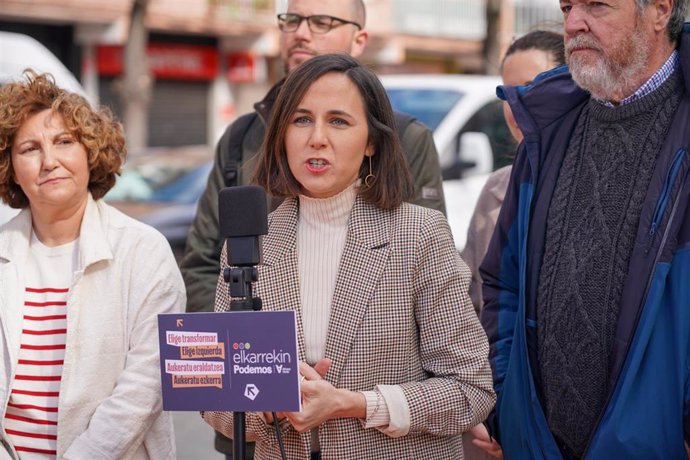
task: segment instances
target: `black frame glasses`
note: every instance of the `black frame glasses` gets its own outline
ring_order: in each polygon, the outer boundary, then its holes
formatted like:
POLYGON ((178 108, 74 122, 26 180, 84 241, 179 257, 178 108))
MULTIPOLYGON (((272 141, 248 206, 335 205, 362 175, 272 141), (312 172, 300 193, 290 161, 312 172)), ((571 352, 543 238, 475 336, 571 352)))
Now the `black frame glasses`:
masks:
POLYGON ((335 28, 339 27, 346 24, 350 24, 356 26, 358 30, 363 29, 361 25, 355 22, 328 15, 318 15, 304 16, 294 13, 283 13, 277 15, 279 29, 283 32, 295 32, 301 25, 304 20, 306 20, 310 31, 315 34, 324 34, 335 28))

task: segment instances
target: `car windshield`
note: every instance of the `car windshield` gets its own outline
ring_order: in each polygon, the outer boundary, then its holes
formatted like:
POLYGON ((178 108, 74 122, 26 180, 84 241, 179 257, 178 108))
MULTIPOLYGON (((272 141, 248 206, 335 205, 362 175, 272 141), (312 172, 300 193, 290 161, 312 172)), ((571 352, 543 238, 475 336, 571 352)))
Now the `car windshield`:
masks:
POLYGON ((442 89, 412 88, 388 88, 387 92, 393 107, 396 111, 403 112, 412 115, 425 125, 433 132, 449 112, 458 102, 464 94, 456 90, 442 89))
POLYGON ((156 202, 186 204, 195 203, 203 192, 213 163, 209 161, 191 168, 180 166, 167 166, 159 164, 147 164, 136 167, 126 168, 111 191, 107 194, 106 199, 112 201, 156 202))

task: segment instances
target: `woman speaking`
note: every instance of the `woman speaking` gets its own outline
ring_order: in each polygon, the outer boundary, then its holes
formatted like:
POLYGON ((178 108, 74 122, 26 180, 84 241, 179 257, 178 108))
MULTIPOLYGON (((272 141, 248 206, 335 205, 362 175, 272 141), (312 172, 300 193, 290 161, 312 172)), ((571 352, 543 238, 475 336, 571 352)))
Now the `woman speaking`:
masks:
MULTIPOLYGON (((270 122, 255 180, 272 195, 286 199, 269 217, 269 230, 263 242, 264 258, 256 288, 265 310, 292 309, 297 313, 302 398, 302 412, 279 414, 281 432, 289 459, 330 458, 347 459, 462 458, 461 433, 485 418, 494 403, 486 337, 476 317, 467 291, 471 275, 455 250, 449 226, 440 212, 404 203, 413 186, 396 133, 393 113, 382 84, 372 72, 347 55, 322 55, 309 60, 290 73, 278 97, 270 122)), ((256 458, 279 458, 279 448, 269 414, 251 413, 247 415, 247 438, 256 440, 256 458)), ((233 435, 232 412, 205 412, 202 417, 216 429, 229 436, 233 435)), ((216 310, 228 310, 231 302, 222 278, 217 293, 216 310)))

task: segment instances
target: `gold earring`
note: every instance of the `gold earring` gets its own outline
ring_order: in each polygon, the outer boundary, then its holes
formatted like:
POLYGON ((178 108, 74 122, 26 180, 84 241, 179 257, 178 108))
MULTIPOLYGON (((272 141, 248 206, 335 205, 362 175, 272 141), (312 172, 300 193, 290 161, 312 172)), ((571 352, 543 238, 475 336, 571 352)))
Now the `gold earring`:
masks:
POLYGON ((369 161, 369 174, 365 177, 364 181, 365 185, 369 188, 372 186, 374 181, 375 181, 376 177, 372 172, 372 155, 368 155, 369 161))

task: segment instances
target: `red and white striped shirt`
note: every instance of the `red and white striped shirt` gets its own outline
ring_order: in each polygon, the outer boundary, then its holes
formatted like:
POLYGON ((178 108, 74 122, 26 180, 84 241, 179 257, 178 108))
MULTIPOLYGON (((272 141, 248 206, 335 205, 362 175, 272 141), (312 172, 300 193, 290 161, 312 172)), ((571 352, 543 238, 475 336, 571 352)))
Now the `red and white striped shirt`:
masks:
POLYGON ((32 237, 30 259, 27 272, 22 333, 19 357, 4 422, 5 430, 11 439, 21 459, 56 457, 58 402, 66 342, 67 320, 67 300, 76 261, 76 242, 56 247, 46 247, 32 237))

